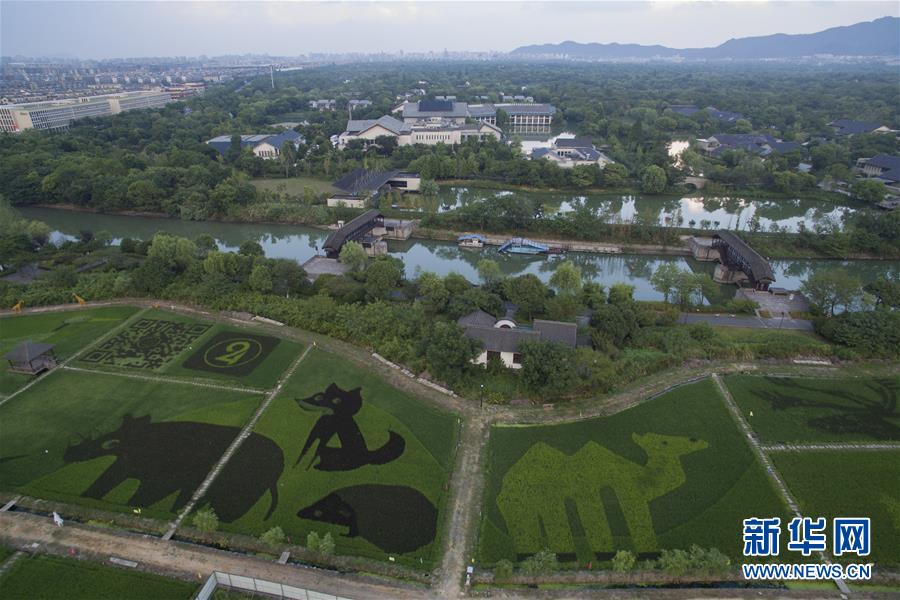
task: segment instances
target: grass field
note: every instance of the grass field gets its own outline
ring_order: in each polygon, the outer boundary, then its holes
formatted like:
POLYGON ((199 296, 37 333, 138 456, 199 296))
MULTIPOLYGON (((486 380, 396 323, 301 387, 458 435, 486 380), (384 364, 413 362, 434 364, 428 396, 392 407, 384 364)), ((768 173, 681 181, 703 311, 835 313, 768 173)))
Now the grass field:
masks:
MULTIPOLYGON (((833 517, 871 517, 871 531, 872 553, 869 558, 860 559, 854 555, 842 557, 853 562, 874 562, 879 566, 900 564, 900 451, 863 452, 859 451, 818 451, 801 453, 791 452, 772 453, 772 459, 798 502, 804 516, 828 518, 829 526, 833 517)), ((831 536, 829 531, 829 548, 831 548, 831 536)))
POLYGON ((147 310, 138 322, 118 333, 114 337, 84 353, 77 362, 77 366, 119 372, 125 369, 144 374, 155 374, 179 378, 202 379, 264 389, 273 387, 280 376, 303 349, 302 344, 261 334, 251 329, 203 321, 162 310, 147 310))
POLYGON ((741 519, 756 515, 784 516, 787 512, 739 432, 710 380, 675 389, 663 396, 614 416, 552 426, 496 426, 491 432, 486 489, 478 557, 489 564, 503 558, 515 560, 549 547, 562 561, 586 563, 610 558, 618 549, 627 549, 647 558, 664 548, 687 548, 692 544, 718 548, 737 560, 741 554, 741 519))
MULTIPOLYGON (((0 354, 4 354, 20 343, 26 341, 51 343, 56 346, 54 351, 59 360, 64 360, 128 318, 138 311, 136 307, 117 306, 104 308, 80 309, 51 313, 18 315, 0 318, 0 354)), ((9 373, 7 361, 0 361, 0 395, 12 393, 33 378, 28 375, 9 373)))
POLYGON ((309 177, 295 177, 291 178, 263 178, 251 180, 251 182, 257 189, 274 191, 302 197, 306 188, 312 188, 317 195, 322 194, 329 194, 338 193, 337 189, 333 187, 330 181, 326 180, 309 177))
POLYGON ((21 557, 0 580, 0 598, 7 599, 52 600, 120 600, 124 598, 131 600, 186 600, 192 597, 198 586, 194 584, 141 572, 108 566, 102 564, 43 555, 21 557))
POLYGON ((3 433, 0 445, 0 489, 20 491, 35 496, 126 512, 133 506, 144 506, 147 516, 171 517, 174 500, 184 493, 191 494, 199 472, 208 471, 261 401, 261 395, 194 387, 188 385, 136 380, 113 375, 55 371, 19 396, 0 406, 3 433), (188 422, 176 427, 152 425, 162 422, 188 422), (197 424, 211 424, 206 429, 197 424))
POLYGON ((839 442, 900 440, 900 378, 882 379, 849 378, 845 379, 816 379, 746 376, 727 376, 724 381, 750 424, 764 443, 791 442, 839 442))
POLYGON ((224 523, 222 528, 257 536, 278 524, 291 539, 305 544, 307 532, 331 533, 337 544, 337 553, 360 555, 378 559, 394 556, 398 562, 422 568, 430 568, 438 561, 445 487, 449 480, 458 425, 456 417, 431 408, 386 383, 381 378, 333 354, 317 349, 310 353, 263 416, 254 432, 274 441, 284 452, 284 470, 278 473, 278 500, 274 510, 271 495, 265 494, 246 514, 232 523, 224 523), (308 439, 310 445, 300 458, 308 439))

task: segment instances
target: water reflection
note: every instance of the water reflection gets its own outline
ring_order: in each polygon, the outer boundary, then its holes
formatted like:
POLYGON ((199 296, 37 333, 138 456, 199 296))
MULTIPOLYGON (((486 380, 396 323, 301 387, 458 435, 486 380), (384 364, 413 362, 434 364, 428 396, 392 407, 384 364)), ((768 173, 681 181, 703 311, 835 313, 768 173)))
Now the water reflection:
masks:
MULTIPOLYGON (((260 243, 269 257, 294 259, 302 263, 314 255, 327 235, 327 231, 300 226, 197 222, 164 219, 75 213, 50 209, 21 209, 26 218, 42 220, 51 227, 53 240, 72 239, 82 230, 109 231, 117 240, 125 237, 147 239, 157 232, 162 231, 194 239, 203 234, 212 236, 221 250, 235 250, 245 241, 252 240, 260 243)), ((412 275, 417 270, 434 272, 443 276, 455 271, 471 281, 477 281, 477 263, 484 258, 496 260, 504 274, 512 276, 530 273, 547 282, 562 258, 553 258, 501 255, 492 246, 481 250, 459 248, 454 243, 429 240, 409 240, 404 242, 389 241, 390 254, 404 261, 407 274, 412 275)), ((584 278, 608 286, 615 283, 624 282, 635 286, 635 298, 643 300, 660 300, 663 296, 652 289, 649 278, 662 263, 674 263, 677 267, 712 273, 712 263, 698 263, 692 259, 678 256, 636 255, 612 255, 581 253, 572 253, 564 257, 581 268, 584 278)), ((866 283, 887 272, 900 277, 900 261, 779 260, 773 262, 778 286, 795 289, 812 273, 821 269, 845 269, 866 283)), ((723 294, 730 297, 732 288, 723 288, 723 294)))
POLYGON ((542 207, 543 215, 550 216, 584 210, 607 223, 639 223, 653 225, 676 225, 698 229, 723 228, 745 230, 750 229, 757 221, 760 229, 770 232, 774 226, 780 231, 797 232, 801 226, 812 230, 815 226, 842 227, 845 217, 855 212, 857 205, 849 201, 845 203, 824 203, 818 200, 792 199, 769 200, 734 197, 674 196, 659 196, 584 194, 567 192, 531 192, 483 189, 454 186, 447 186, 440 189, 438 212, 444 212, 509 195, 534 200, 542 207))

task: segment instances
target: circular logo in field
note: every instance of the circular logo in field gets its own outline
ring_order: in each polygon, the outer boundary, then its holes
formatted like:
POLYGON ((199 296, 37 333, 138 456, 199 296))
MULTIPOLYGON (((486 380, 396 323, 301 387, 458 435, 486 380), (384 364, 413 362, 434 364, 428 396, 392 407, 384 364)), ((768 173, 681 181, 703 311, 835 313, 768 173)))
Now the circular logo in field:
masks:
POLYGON ((205 351, 203 358, 204 363, 215 368, 226 369, 238 367, 252 362, 258 358, 263 352, 262 344, 257 340, 245 338, 231 338, 214 344, 205 351))

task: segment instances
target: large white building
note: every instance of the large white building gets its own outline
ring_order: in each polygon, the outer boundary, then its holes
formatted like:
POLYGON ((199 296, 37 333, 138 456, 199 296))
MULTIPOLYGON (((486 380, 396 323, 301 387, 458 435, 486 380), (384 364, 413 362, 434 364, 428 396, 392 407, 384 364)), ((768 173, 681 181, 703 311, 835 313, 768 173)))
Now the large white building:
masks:
POLYGON ((395 108, 393 112, 401 114, 403 122, 411 125, 432 122, 450 122, 463 123, 468 119, 495 124, 498 110, 502 110, 507 115, 510 128, 516 132, 538 132, 549 129, 556 111, 554 105, 529 102, 520 102, 489 104, 470 104, 453 100, 449 99, 424 100, 417 102, 406 102, 395 108))
POLYGON ((415 124, 407 123, 388 115, 372 120, 349 120, 346 129, 337 139, 337 146, 343 150, 352 140, 362 140, 370 142, 382 137, 396 138, 398 146, 403 146, 419 144, 428 145, 444 144, 449 145, 459 144, 471 138, 483 140, 489 137, 500 140, 502 133, 497 126, 485 122, 467 123, 453 119, 416 122, 415 124))
POLYGON ((532 151, 531 158, 548 160, 563 168, 571 168, 575 166, 596 164, 602 168, 614 161, 594 146, 590 138, 556 138, 549 148, 537 148, 532 151))
POLYGON ((82 118, 107 116, 135 109, 160 108, 173 100, 169 92, 156 91, 140 91, 53 101, 0 106, 0 131, 14 133, 28 129, 57 130, 67 129, 72 122, 82 118))
MULTIPOLYGON (((280 157, 283 146, 286 142, 292 143, 295 149, 306 141, 300 134, 292 130, 288 130, 278 134, 249 134, 240 136, 240 149, 250 148, 255 156, 264 159, 276 159, 280 157)), ((222 135, 205 142, 223 155, 231 148, 232 136, 228 135, 222 135)))

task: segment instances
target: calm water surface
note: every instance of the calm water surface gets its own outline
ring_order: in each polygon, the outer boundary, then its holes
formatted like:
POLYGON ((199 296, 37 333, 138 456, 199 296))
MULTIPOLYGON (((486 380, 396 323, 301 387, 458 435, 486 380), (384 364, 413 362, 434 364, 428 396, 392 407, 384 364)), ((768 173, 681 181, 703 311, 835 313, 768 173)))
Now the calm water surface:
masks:
MULTIPOLYGON (((82 230, 108 231, 118 240, 125 237, 147 239, 157 232, 161 231, 193 239, 203 234, 213 236, 222 250, 235 250, 245 241, 251 240, 260 242, 268 257, 293 259, 302 263, 316 254, 327 235, 327 231, 303 226, 242 224, 186 221, 167 219, 77 213, 52 209, 26 208, 20 210, 24 216, 46 222, 53 229, 53 241, 72 239, 82 230)), ((507 275, 533 274, 547 282, 559 261, 537 257, 499 255, 494 247, 481 250, 459 248, 453 243, 430 240, 409 240, 404 242, 389 242, 390 253, 404 261, 407 276, 413 276, 418 271, 430 271, 442 275, 457 272, 473 282, 477 280, 476 264, 481 258, 488 257, 496 260, 507 275)), ((642 300, 659 300, 663 297, 652 289, 649 280, 655 269, 663 263, 673 263, 680 267, 712 273, 712 263, 702 263, 681 256, 573 253, 565 257, 581 267, 584 277, 608 286, 619 281, 635 285, 635 298, 642 300)), ((778 285, 795 290, 812 272, 830 269, 846 269, 866 283, 885 273, 900 275, 900 261, 773 260, 778 285)), ((730 296, 732 287, 724 287, 723 293, 730 296)))

